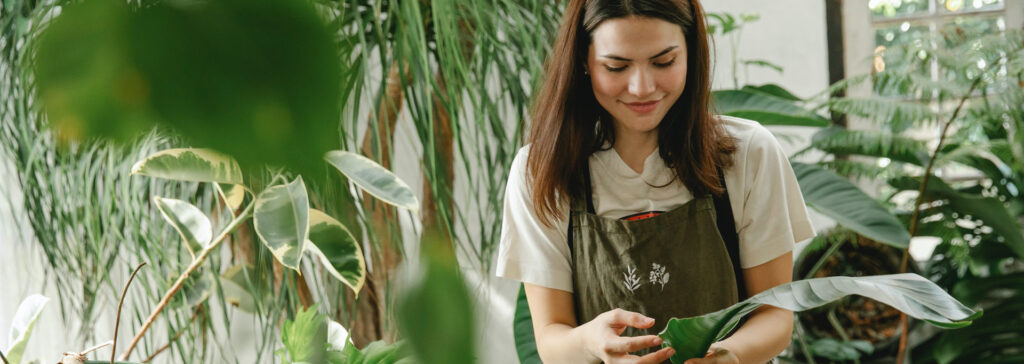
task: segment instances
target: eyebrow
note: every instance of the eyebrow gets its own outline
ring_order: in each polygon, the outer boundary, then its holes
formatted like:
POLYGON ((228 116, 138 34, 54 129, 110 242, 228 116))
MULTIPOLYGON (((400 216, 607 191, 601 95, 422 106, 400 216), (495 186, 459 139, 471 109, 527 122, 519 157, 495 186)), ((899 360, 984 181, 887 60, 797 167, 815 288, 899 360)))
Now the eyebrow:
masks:
MULTIPOLYGON (((631 61, 633 60, 619 56, 612 54, 605 54, 600 56, 603 58, 607 58, 622 61, 631 61)), ((649 59, 654 59, 659 57, 679 47, 676 45, 667 48, 655 55, 650 57, 649 59)))

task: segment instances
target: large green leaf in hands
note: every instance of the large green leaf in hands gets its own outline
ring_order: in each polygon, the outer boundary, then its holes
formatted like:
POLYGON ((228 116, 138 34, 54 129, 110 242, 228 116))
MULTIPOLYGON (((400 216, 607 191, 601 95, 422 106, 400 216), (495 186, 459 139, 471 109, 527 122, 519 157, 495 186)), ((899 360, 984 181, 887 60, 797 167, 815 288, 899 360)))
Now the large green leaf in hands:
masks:
POLYGON ((816 210, 833 219, 838 223, 862 235, 877 241, 903 249, 909 244, 910 236, 908 231, 890 212, 848 180, 832 172, 813 165, 791 162, 793 169, 807 204, 816 210))
POLYGON ((153 200, 161 214, 174 228, 181 236, 193 258, 195 258, 210 242, 212 238, 212 226, 209 220, 202 211, 190 203, 176 199, 162 198, 154 195, 153 200))
POLYGON ((306 251, 319 259, 330 274, 348 286, 356 293, 360 291, 364 283, 366 275, 366 269, 364 257, 359 243, 351 233, 339 221, 316 209, 309 209, 309 242, 305 246, 306 251))
POLYGON ((309 235, 308 223, 309 217, 309 207, 307 191, 300 175, 293 182, 268 188, 260 194, 255 202, 254 217, 254 228, 263 243, 284 266, 297 270, 309 235))
POLYGON ((32 330, 42 311, 49 299, 43 295, 34 294, 24 299, 19 306, 12 321, 9 336, 10 340, 6 354, 7 361, 12 364, 19 364, 24 354, 28 339, 30 338, 32 330))
POLYGON ((353 182, 372 195, 390 204, 412 210, 417 210, 419 203, 413 192, 408 185, 388 170, 371 160, 358 154, 346 151, 335 150, 327 153, 325 159, 353 182))
POLYGON ((664 341, 663 346, 672 346, 677 352, 671 359, 673 363, 682 363, 686 360, 704 356, 711 344, 724 338, 738 323, 745 316, 763 305, 775 306, 796 312, 803 311, 824 305, 849 295, 861 295, 889 305, 913 317, 943 328, 957 328, 966 326, 981 315, 981 311, 974 311, 960 303, 932 282, 918 275, 909 273, 903 274, 862 277, 832 277, 803 280, 784 284, 758 294, 746 300, 719 311, 696 317, 670 319, 666 327, 659 335, 664 341))
POLYGON ((243 184, 243 176, 240 166, 235 160, 228 156, 210 149, 190 148, 179 148, 165 150, 155 153, 136 163, 132 168, 131 173, 172 180, 202 182, 213 182, 229 184, 243 184))

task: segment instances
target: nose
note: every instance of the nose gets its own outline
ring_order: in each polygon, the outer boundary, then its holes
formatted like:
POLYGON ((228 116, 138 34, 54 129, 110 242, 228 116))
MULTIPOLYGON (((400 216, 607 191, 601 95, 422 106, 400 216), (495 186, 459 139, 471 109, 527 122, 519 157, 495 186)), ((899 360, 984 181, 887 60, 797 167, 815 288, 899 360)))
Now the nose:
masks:
POLYGON ((639 99, 643 99, 655 92, 655 81, 652 72, 648 69, 641 67, 635 67, 632 75, 630 76, 628 90, 629 94, 639 99))

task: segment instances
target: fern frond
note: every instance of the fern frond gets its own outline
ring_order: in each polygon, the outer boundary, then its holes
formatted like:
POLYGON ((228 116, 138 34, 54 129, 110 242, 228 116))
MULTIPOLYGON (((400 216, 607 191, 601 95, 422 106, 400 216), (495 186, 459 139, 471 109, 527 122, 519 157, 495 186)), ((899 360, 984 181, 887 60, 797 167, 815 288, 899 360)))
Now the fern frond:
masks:
POLYGON ((812 146, 825 152, 835 154, 848 154, 865 156, 877 158, 887 158, 891 160, 920 166, 924 166, 928 160, 928 156, 924 142, 884 131, 866 130, 847 130, 838 129, 828 133, 818 133, 812 141, 812 146))
POLYGON ((900 130, 910 125, 932 125, 941 117, 942 113, 934 111, 931 106, 921 103, 879 98, 837 98, 829 101, 828 105, 832 110, 869 119, 879 124, 886 124, 893 125, 895 130, 900 130))

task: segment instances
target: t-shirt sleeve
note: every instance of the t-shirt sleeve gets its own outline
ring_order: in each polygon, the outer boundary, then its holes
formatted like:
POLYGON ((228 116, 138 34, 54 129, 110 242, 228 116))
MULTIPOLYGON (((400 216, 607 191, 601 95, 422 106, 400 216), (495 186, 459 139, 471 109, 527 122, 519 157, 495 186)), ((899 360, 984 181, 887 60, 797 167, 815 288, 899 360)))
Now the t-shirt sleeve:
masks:
POLYGON ((531 190, 526 177, 526 162, 528 154, 528 147, 523 147, 517 154, 512 164, 505 192, 499 250, 496 269, 496 276, 517 280, 540 286, 572 292, 570 257, 567 240, 568 210, 563 208, 562 213, 551 227, 544 225, 534 210, 531 190))
POLYGON ((749 138, 741 160, 744 175, 742 179, 745 186, 741 214, 737 219, 737 227, 740 244, 740 258, 742 268, 750 268, 767 262, 793 250, 795 243, 814 237, 814 231, 809 219, 803 197, 791 165, 781 146, 772 134, 765 127, 757 126, 749 138))

